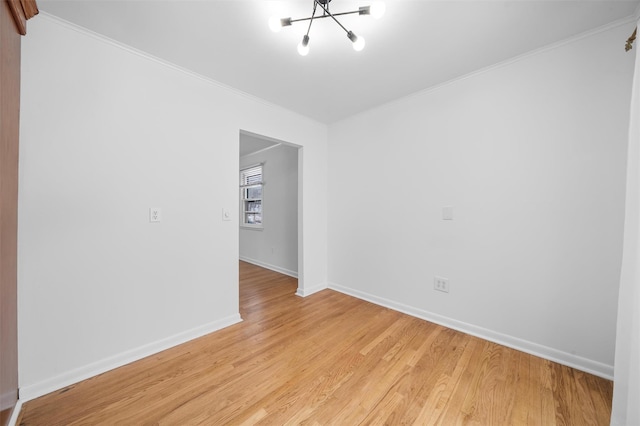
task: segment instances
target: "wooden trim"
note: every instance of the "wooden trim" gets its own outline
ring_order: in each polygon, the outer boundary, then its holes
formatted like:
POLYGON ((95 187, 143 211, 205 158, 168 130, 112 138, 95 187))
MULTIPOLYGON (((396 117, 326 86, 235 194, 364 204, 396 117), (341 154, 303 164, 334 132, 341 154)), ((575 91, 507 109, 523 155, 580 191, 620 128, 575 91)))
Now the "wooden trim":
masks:
POLYGON ((631 35, 626 42, 625 47, 625 51, 627 51, 631 50, 636 39, 637 31, 637 27, 636 27, 631 35))
POLYGON ((0 425, 5 425, 12 416, 18 400, 17 275, 17 241, 19 142, 20 92, 21 36, 15 21, 11 3, 3 1, 0 5, 0 180, 0 321, 1 329, 0 335, 0 425))
POLYGON ((26 21, 39 13, 39 9, 38 8, 35 0, 6 0, 9 5, 16 24, 21 35, 26 35, 26 21))
POLYGON ((35 0, 20 0, 20 2, 25 13, 26 19, 30 19, 39 13, 39 9, 38 8, 35 0))
POLYGON ((18 32, 22 35, 26 35, 26 16, 22 7, 22 6, 18 0, 6 0, 12 13, 13 17, 18 29, 18 32))

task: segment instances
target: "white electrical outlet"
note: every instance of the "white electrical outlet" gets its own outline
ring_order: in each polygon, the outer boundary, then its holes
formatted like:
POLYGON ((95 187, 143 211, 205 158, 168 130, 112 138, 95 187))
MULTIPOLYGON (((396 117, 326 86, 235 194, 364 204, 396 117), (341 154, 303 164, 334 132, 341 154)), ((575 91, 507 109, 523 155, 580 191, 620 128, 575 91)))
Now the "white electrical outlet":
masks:
POLYGON ((149 211, 149 221, 152 222, 160 222, 162 214, 161 213, 161 209, 159 208, 150 208, 149 211))
POLYGON ((449 293, 449 282, 448 278, 441 277, 435 276, 434 279, 434 289, 442 292, 449 293))

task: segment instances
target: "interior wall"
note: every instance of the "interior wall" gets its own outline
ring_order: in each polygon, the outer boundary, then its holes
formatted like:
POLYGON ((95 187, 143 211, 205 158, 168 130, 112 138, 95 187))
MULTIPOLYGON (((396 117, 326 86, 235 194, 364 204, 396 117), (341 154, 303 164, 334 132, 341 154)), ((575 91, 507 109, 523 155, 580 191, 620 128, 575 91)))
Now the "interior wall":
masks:
POLYGON ((624 53, 624 42, 633 29, 633 24, 625 24, 540 51, 332 125, 329 131, 329 286, 382 304, 607 377, 612 377, 624 210, 625 162, 633 56, 624 53), (434 276, 449 278, 450 293, 434 291, 434 276), (442 220, 444 206, 453 206, 453 220, 442 220))
POLYGON ((263 225, 261 229, 249 228, 240 226, 239 246, 240 259, 255 264, 292 276, 298 277, 298 225, 297 221, 298 209, 298 148, 283 144, 252 154, 240 157, 240 168, 247 167, 263 162, 263 178, 266 183, 263 188, 263 225))
POLYGON ((301 145, 306 153, 302 165, 304 186, 318 198, 302 202, 304 246, 302 289, 326 288, 326 126, 210 81, 42 14, 30 27, 30 36, 23 44, 23 103, 21 127, 18 272, 19 306, 19 358, 21 399, 26 400, 240 320, 238 312, 238 134, 240 129, 301 145), (161 222, 149 223, 149 208, 161 208, 161 222), (222 208, 232 211, 232 221, 223 221, 222 208))

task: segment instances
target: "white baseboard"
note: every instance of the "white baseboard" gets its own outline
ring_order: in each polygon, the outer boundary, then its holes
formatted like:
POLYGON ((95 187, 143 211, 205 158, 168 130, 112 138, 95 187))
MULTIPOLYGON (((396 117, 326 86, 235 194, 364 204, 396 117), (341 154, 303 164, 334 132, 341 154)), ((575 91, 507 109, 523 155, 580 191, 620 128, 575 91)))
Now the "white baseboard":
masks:
POLYGON ((298 272, 294 271, 264 262, 242 256, 239 256, 239 260, 256 265, 285 275, 290 276, 294 278, 298 278, 298 272))
POLYGON ((565 352, 549 347, 457 320, 370 294, 334 283, 329 283, 329 288, 351 296, 431 322, 508 347, 586 372, 613 381, 613 366, 602 363, 565 352))
POLYGON ((322 283, 315 286, 302 288, 303 287, 298 287, 297 290, 295 294, 298 296, 302 297, 306 297, 310 295, 325 289, 329 287, 327 285, 326 283, 322 283))
POLYGON ((22 403, 21 399, 18 399, 14 408, 11 416, 8 423, 6 424, 9 426, 18 426, 17 422, 22 408, 22 403))
MULTIPOLYGON (((286 275, 290 276, 294 278, 298 278, 298 272, 292 271, 273 265, 260 261, 242 256, 239 256, 239 260, 249 263, 286 275)), ((306 288, 298 287, 295 294, 301 297, 306 297, 317 292, 322 290, 328 288, 325 282, 321 284, 317 285, 310 288, 306 288)))
POLYGON ((19 400, 25 402, 34 399, 65 387, 149 356, 213 332, 242 321, 242 319, 238 313, 204 325, 142 346, 67 372, 54 377, 31 385, 20 387, 19 392, 19 400))

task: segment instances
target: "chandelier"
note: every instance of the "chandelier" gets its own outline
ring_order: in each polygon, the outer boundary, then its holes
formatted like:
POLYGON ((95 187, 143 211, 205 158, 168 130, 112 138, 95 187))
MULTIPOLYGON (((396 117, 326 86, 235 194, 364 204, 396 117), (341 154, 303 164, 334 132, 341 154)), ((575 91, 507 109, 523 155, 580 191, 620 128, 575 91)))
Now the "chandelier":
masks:
POLYGON ((284 26, 290 26, 296 22, 309 21, 308 29, 302 40, 298 46, 298 53, 305 57, 309 52, 309 33, 314 19, 331 18, 346 32, 347 36, 352 43, 354 50, 361 51, 365 45, 365 39, 346 29, 338 20, 335 16, 350 15, 348 14, 369 15, 377 19, 385 13, 385 4, 381 2, 376 2, 369 6, 363 6, 356 10, 348 12, 331 13, 329 9, 329 3, 333 0, 313 0, 313 9, 311 17, 297 19, 272 17, 269 21, 269 26, 273 32, 279 32, 284 26))

